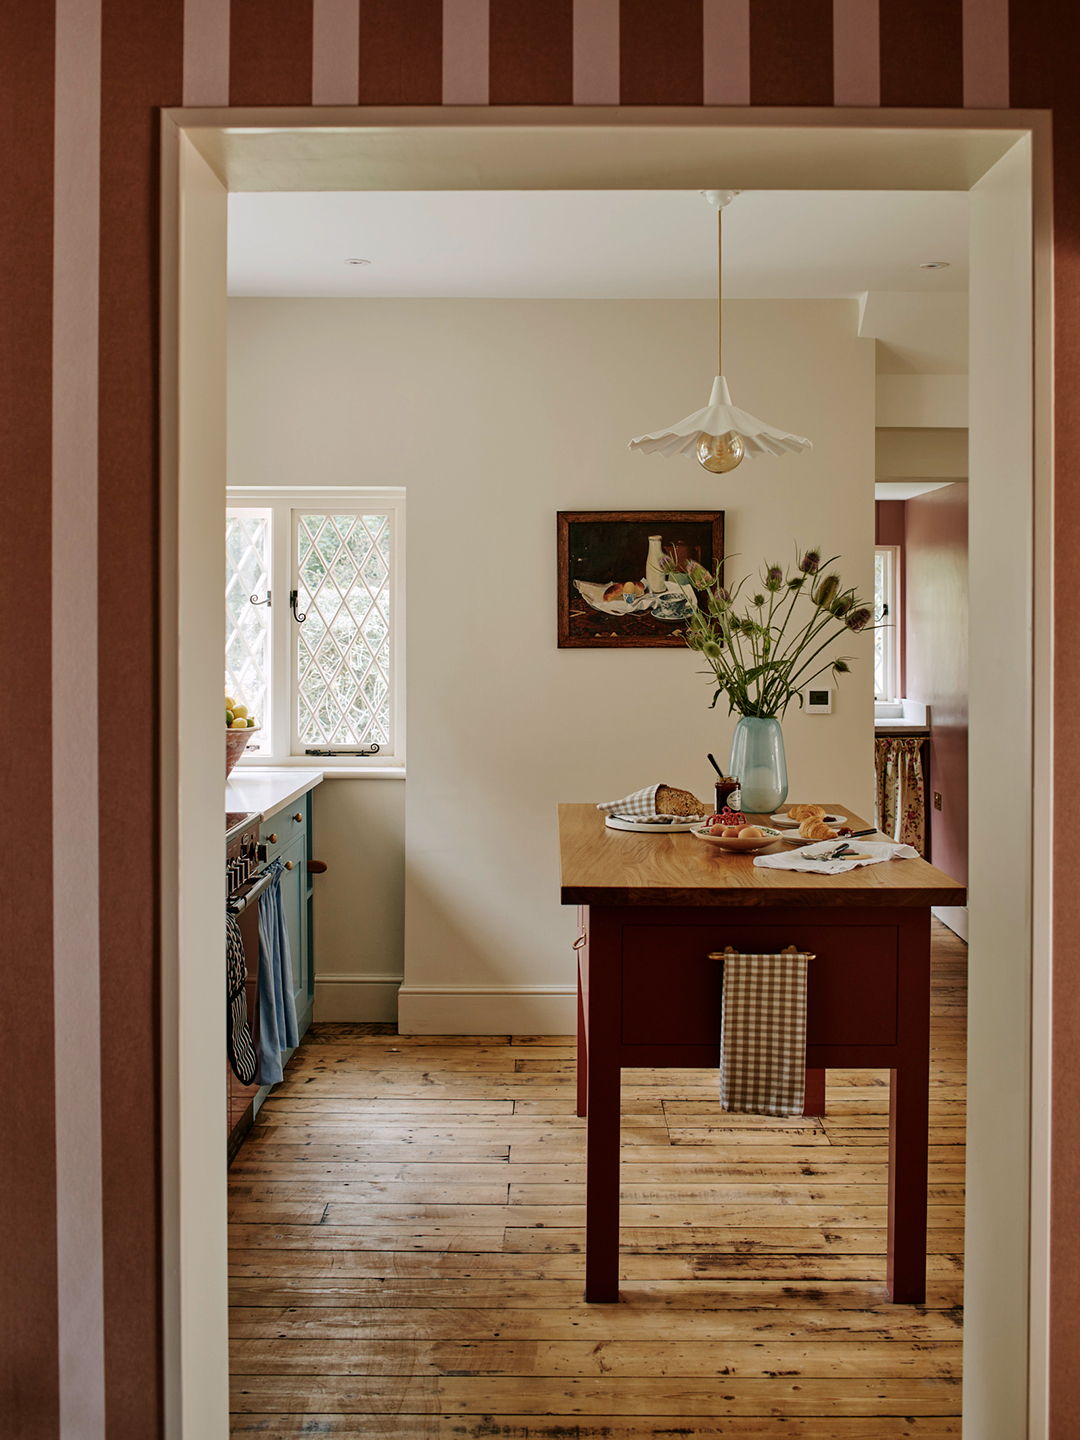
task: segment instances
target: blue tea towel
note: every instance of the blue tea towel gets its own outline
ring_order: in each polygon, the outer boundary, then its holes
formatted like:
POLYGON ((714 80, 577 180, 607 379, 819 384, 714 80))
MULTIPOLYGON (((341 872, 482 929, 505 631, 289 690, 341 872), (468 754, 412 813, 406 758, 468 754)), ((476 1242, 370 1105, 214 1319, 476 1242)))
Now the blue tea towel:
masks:
POLYGON ((298 1044, 290 945, 281 889, 281 876, 285 863, 279 858, 266 867, 273 877, 259 898, 259 985, 260 1007, 259 1068, 261 1084, 277 1084, 283 1077, 281 1052, 298 1044))

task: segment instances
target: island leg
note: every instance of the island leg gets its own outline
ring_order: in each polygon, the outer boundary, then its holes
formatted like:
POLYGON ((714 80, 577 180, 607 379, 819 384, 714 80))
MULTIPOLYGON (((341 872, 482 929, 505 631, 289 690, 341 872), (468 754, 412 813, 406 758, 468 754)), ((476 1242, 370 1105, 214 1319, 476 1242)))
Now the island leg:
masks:
POLYGON ((586 1141, 586 1302, 615 1303, 619 1297, 619 1182, 621 1078, 620 1057, 622 930, 600 907, 590 907, 587 947, 579 953, 588 958, 582 968, 586 983, 583 989, 582 1022, 587 1038, 585 1066, 587 1126, 586 1141))
POLYGON ((808 1117, 817 1117, 825 1115, 826 1082, 826 1071, 822 1069, 813 1069, 807 1068, 805 1074, 805 1092, 803 1116, 808 1117))
POLYGON ((920 1304, 925 1301, 926 1275, 929 1095, 930 911, 918 910, 904 916, 899 927, 900 973, 898 1031, 900 1047, 897 1066, 890 1071, 890 1103, 887 1288, 894 1303, 920 1304))

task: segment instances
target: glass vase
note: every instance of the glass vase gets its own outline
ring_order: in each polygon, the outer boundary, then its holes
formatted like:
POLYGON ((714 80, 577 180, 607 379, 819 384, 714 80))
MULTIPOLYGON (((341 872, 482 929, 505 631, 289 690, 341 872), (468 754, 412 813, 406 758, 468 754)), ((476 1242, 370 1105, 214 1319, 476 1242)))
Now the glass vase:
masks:
POLYGON ((772 814, 787 799, 788 785, 783 737, 780 722, 774 718, 742 716, 737 723, 732 742, 728 772, 740 780, 741 796, 740 807, 743 812, 764 815, 772 814))

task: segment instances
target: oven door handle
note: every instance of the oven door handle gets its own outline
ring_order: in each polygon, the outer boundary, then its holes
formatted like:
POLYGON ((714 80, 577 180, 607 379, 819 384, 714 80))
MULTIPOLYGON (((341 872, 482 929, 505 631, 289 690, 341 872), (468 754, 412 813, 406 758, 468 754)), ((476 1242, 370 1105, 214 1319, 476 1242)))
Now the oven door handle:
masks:
POLYGON ((273 877, 270 873, 266 872, 255 881, 248 890, 231 898, 227 902, 227 912, 235 916, 241 914, 253 900, 255 900, 270 883, 273 877))

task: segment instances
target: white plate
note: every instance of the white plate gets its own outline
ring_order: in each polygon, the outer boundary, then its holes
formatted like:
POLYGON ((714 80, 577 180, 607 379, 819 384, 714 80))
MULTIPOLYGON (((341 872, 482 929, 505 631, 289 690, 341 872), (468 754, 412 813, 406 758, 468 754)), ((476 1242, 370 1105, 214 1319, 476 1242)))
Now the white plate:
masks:
MULTIPOLYGON (((780 813, 769 816, 770 820, 779 825, 793 826, 797 829, 801 822, 792 819, 786 814, 780 813)), ((828 814, 823 817, 818 817, 833 828, 847 823, 847 817, 840 814, 828 814)))
POLYGON ((704 827, 698 826, 692 831, 695 837, 729 854, 748 854, 767 847, 775 842, 788 838, 781 831, 765 826, 758 827, 765 833, 760 837, 752 837, 745 839, 741 837, 725 837, 710 834, 704 827))
POLYGON ((655 824, 643 820, 625 819, 608 814, 605 818, 605 827, 630 832, 660 835, 690 831, 702 823, 699 817, 675 817, 670 824, 655 824))

